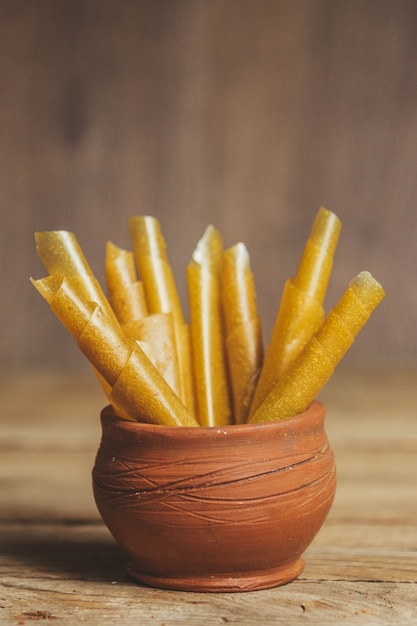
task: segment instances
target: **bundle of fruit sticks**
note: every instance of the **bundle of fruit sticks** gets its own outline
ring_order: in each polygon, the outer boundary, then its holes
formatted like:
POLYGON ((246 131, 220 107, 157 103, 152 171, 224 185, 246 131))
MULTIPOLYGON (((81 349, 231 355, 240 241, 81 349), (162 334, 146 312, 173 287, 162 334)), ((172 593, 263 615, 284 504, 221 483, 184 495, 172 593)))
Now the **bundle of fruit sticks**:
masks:
POLYGON ((120 418, 170 426, 196 427, 265 422, 292 417, 306 410, 326 383, 362 328, 385 295, 384 289, 369 272, 363 271, 353 278, 339 302, 325 315, 324 302, 341 228, 340 218, 322 206, 316 216, 295 275, 285 282, 269 345, 264 351, 261 323, 257 307, 255 283, 246 246, 242 242, 224 250, 220 233, 210 224, 196 246, 186 270, 188 293, 188 321, 184 314, 159 221, 152 216, 133 216, 128 222, 132 250, 127 250, 107 241, 105 257, 105 291, 95 276, 74 234, 68 231, 44 231, 35 233, 37 252, 48 273, 45 278, 30 280, 62 323, 73 336, 79 348, 91 364, 108 400, 120 418))

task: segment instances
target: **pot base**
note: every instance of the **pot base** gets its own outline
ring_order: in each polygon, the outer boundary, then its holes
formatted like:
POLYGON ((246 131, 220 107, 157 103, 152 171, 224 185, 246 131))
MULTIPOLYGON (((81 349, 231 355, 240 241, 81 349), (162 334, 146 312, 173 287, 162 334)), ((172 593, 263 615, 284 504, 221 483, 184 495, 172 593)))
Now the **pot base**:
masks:
POLYGON ((128 566, 128 573, 139 582, 152 587, 181 591, 208 592, 240 592, 261 590, 286 584, 297 578, 304 568, 304 563, 301 558, 293 562, 274 568, 246 573, 236 573, 209 575, 197 575, 170 577, 148 575, 136 568, 134 563, 130 562, 128 566))

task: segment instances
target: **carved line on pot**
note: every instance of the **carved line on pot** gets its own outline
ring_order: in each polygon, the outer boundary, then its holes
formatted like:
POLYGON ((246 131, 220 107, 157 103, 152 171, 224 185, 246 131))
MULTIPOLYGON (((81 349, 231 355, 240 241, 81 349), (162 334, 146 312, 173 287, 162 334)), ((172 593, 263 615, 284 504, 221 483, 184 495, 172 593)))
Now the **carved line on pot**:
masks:
MULTIPOLYGON (((108 505, 115 510, 121 508, 139 518, 154 518, 153 505, 159 504, 157 518, 153 523, 171 524, 173 515, 186 513, 191 518, 218 524, 225 524, 238 514, 237 523, 244 522, 249 518, 259 523, 264 519, 268 520, 269 512, 268 505, 273 507, 277 498, 285 498, 294 512, 300 509, 300 515, 307 505, 310 513, 317 507, 310 505, 316 500, 318 509, 324 505, 321 495, 335 478, 334 456, 329 452, 329 446, 325 444, 320 453, 285 468, 278 468, 252 476, 226 481, 200 481, 196 485, 195 480, 177 481, 170 486, 160 485, 154 489, 141 491, 130 489, 108 489, 95 480, 94 485, 97 492, 101 492, 101 497, 108 501, 108 505), (266 480, 285 471, 294 470, 317 460, 324 461, 326 471, 320 471, 318 477, 316 472, 312 480, 280 492, 275 491, 271 493, 269 484, 266 495, 238 498, 235 493, 230 497, 211 497, 206 493, 213 489, 235 487, 251 480, 266 480), (217 508, 223 502, 229 513, 227 519, 217 517, 210 509, 214 504, 217 508), (298 502, 297 494, 305 490, 301 505, 298 502), (201 510, 195 510, 195 503, 201 503, 201 510), (186 504, 193 503, 192 511, 186 504), (229 507, 233 501, 237 502, 234 507, 229 507)), ((230 474, 230 468, 217 472, 212 472, 217 477, 230 474)), ((242 466, 253 467, 251 463, 239 464, 239 470, 242 466)))
MULTIPOLYGON (((222 524, 229 524, 233 520, 234 525, 246 524, 250 517, 252 522, 259 525, 264 521, 270 524, 270 509, 265 508, 268 503, 275 505, 277 498, 288 497, 293 514, 298 511, 302 512, 308 507, 308 515, 313 514, 316 509, 321 509, 333 500, 333 493, 329 494, 324 500, 320 494, 325 493, 334 476, 330 473, 310 483, 302 485, 291 491, 279 492, 266 497, 246 499, 235 502, 235 506, 231 507, 231 500, 216 499, 209 502, 218 504, 225 501, 231 519, 220 518, 194 509, 190 510, 185 506, 181 506, 168 501, 162 503, 166 508, 166 518, 159 521, 165 525, 169 525, 171 513, 186 514, 190 517, 211 523, 222 524), (314 487, 318 489, 311 491, 310 496, 305 496, 302 503, 298 503, 296 495, 304 489, 310 490, 314 487), (243 514, 242 507, 253 505, 251 516, 246 508, 243 514), (316 506, 309 506, 313 500, 317 501, 316 506), (236 514, 242 515, 242 519, 236 518, 236 514)), ((205 499, 197 495, 191 496, 179 496, 184 500, 191 500, 204 503, 205 499)), ((137 508, 137 502, 131 505, 135 507, 134 513, 136 517, 141 517, 137 508)), ((158 510, 158 517, 161 517, 161 510, 158 510)), ((279 516, 275 510, 275 516, 278 520, 279 516)))
MULTIPOLYGON (((159 482, 155 479, 151 480, 148 473, 150 468, 155 472, 159 466, 162 477, 169 473, 169 467, 178 463, 165 462, 157 465, 144 463, 134 464, 119 457, 116 462, 127 467, 125 472, 112 472, 111 479, 103 482, 103 478, 96 469, 93 479, 94 485, 104 490, 125 495, 136 495, 149 501, 170 495, 175 495, 214 488, 224 487, 230 485, 238 485, 247 481, 258 481, 271 476, 290 471, 316 461, 330 458, 334 464, 333 456, 330 452, 330 447, 327 442, 317 453, 290 465, 282 465, 269 470, 254 474, 256 466, 275 462, 274 458, 253 462, 236 463, 217 470, 195 475, 168 483, 159 482), (134 484, 130 486, 129 482, 135 483, 141 480, 149 484, 150 488, 138 489, 134 484), (233 472, 237 472, 240 478, 224 480, 224 476, 230 477, 233 472), (120 481, 122 477, 128 481, 125 489, 120 489, 120 481), (242 477, 242 469, 248 470, 242 477)), ((186 463, 187 467, 191 466, 189 458, 186 463)))
MULTIPOLYGON (((168 500, 177 498, 184 501, 205 503, 212 504, 231 503, 236 501, 236 497, 224 498, 214 497, 216 498, 206 497, 197 493, 190 494, 185 491, 177 492, 162 493, 155 497, 142 500, 142 496, 141 492, 123 492, 112 491, 112 496, 117 498, 117 504, 124 502, 126 506, 130 499, 132 500, 131 505, 138 508, 161 501, 165 501, 165 505, 168 505, 168 500)), ((324 490, 328 484, 332 479, 332 473, 331 471, 317 479, 298 486, 294 489, 272 493, 267 496, 253 497, 242 497, 238 500, 240 504, 253 505, 257 504, 261 505, 265 504, 269 501, 274 501, 277 497, 281 497, 294 495, 301 491, 312 488, 324 483, 320 490, 324 490)), ((306 498, 303 502, 308 502, 310 498, 306 498)), ((101 488, 96 485, 97 490, 101 488)), ((318 494, 315 492, 314 497, 318 494)))
MULTIPOLYGON (((330 473, 306 487, 307 494, 303 496, 304 500, 301 504, 297 502, 297 495, 304 489, 300 487, 290 492, 273 494, 268 498, 255 498, 250 501, 246 500, 237 500, 233 507, 231 502, 227 501, 220 517, 213 514, 210 505, 205 507, 205 501, 194 495, 194 505, 191 510, 187 505, 187 501, 191 498, 181 494, 175 503, 169 499, 163 498, 143 509, 134 494, 112 495, 111 501, 107 501, 107 506, 115 512, 121 509, 135 518, 155 526, 176 527, 175 519, 178 515, 184 528, 187 524, 184 519, 188 518, 189 522, 199 520, 205 524, 228 525, 232 524, 236 527, 240 525, 245 525, 249 522, 258 526, 263 523, 271 524, 271 513, 278 524, 281 517, 286 518, 288 509, 292 511, 292 516, 303 517, 306 513, 309 517, 317 510, 329 507, 333 498, 332 492, 323 499, 323 495, 334 479, 334 474, 330 473), (196 510, 195 503, 202 503, 202 510, 196 510), (279 499, 280 504, 278 510, 276 504, 279 499), (157 504, 157 508, 153 508, 153 504, 157 504)), ((219 510, 219 503, 215 501, 216 510, 219 510)), ((102 494, 103 499, 107 500, 106 496, 102 494)))

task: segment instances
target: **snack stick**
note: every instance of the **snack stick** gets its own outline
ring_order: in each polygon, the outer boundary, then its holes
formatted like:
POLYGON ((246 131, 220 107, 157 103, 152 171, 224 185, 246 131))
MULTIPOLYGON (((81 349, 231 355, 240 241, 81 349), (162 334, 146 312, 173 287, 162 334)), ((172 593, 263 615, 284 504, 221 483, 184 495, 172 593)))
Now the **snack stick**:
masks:
POLYGON ((175 325, 184 323, 184 318, 175 279, 167 257, 165 240, 162 235, 158 220, 150 216, 135 216, 129 218, 129 227, 136 266, 139 277, 143 282, 146 299, 150 313, 173 313, 175 325))
POLYGON ((60 231, 41 231, 35 233, 36 248, 39 257, 50 275, 66 276, 67 280, 74 284, 79 295, 85 302, 89 301, 96 302, 112 317, 114 313, 107 299, 86 258, 76 237, 72 232, 62 230, 60 231))
POLYGON ((166 278, 171 272, 169 265, 165 260, 147 255, 143 255, 140 259, 140 266, 137 262, 139 276, 144 287, 145 297, 149 313, 173 313, 175 321, 175 323, 183 323, 184 319, 181 311, 181 316, 178 315, 178 310, 173 301, 173 296, 168 288, 164 289, 166 278), (150 276, 156 282, 150 282, 150 276))
POLYGON ((137 349, 132 350, 130 357, 121 374, 112 388, 109 398, 111 402, 120 407, 135 419, 141 421, 168 426, 197 427, 197 423, 175 393, 165 382, 152 365, 153 370, 147 365, 151 363, 142 350, 137 345, 137 349), (161 384, 157 384, 156 372, 161 384))
POLYGON ((180 376, 176 348, 176 341, 172 313, 164 314, 153 314, 131 322, 122 326, 125 334, 152 347, 152 352, 155 356, 151 359, 166 381, 179 397, 181 397, 180 376))
POLYGON ((354 336, 359 332, 363 325, 363 320, 368 317, 372 311, 380 302, 385 294, 383 288, 368 271, 362 271, 351 281, 349 286, 339 301, 338 306, 333 309, 343 320, 354 336))
MULTIPOLYGON (((100 329, 100 317, 102 326, 103 321, 111 327, 110 322, 103 315, 102 310, 95 304, 81 300, 71 284, 67 280, 57 276, 48 276, 44 278, 30 281, 47 301, 60 320, 76 339, 82 352, 84 343, 92 339, 94 328, 94 322, 99 323, 99 327, 95 329, 97 334, 96 343, 101 344, 100 329), (90 332, 85 331, 90 323, 90 332)), ((93 366, 95 374, 109 402, 112 389, 111 380, 116 380, 123 368, 123 364, 117 368, 111 356, 110 361, 112 370, 117 373, 109 376, 108 371, 106 377, 97 367, 103 369, 96 360, 93 366)), ((155 366, 157 362, 157 354, 154 347, 141 341, 140 347, 155 366)), ((114 408, 121 417, 132 420, 130 416, 112 401, 114 408)), ((104 329, 107 339, 111 339, 110 329, 104 329)), ((131 348, 125 354, 125 359, 129 359, 131 348)), ((117 352, 117 343, 113 347, 117 352)))
MULTIPOLYGON (((184 338, 182 334, 182 329, 185 323, 182 310, 176 303, 178 295, 175 290, 174 298, 170 289, 166 290, 153 290, 146 286, 146 279, 142 279, 145 289, 145 295, 149 310, 155 313, 171 313, 173 316, 175 335, 175 342, 174 347, 179 368, 180 378, 181 398, 186 405, 191 407, 194 402, 191 397, 192 387, 187 376, 189 376, 189 370, 187 364, 192 357, 190 352, 191 348, 190 343, 184 342, 184 338)), ((171 274, 171 270, 166 261, 149 257, 142 257, 141 266, 141 276, 147 276, 150 271, 161 278, 171 274)))
POLYGON ((231 423, 232 418, 228 384, 222 317, 220 285, 220 269, 222 250, 222 242, 219 234, 213 226, 209 226, 200 240, 193 254, 192 259, 187 268, 187 281, 189 297, 194 368, 199 421, 202 426, 219 426, 231 423))
POLYGON ((261 323, 257 311, 254 277, 250 269, 249 255, 244 244, 240 243, 224 251, 222 259, 222 296, 226 333, 226 349, 230 374, 233 405, 233 417, 235 423, 244 423, 247 418, 257 380, 261 369, 263 354, 261 323))
MULTIPOLYGON (((93 369, 99 382, 108 400, 112 405, 117 415, 131 421, 136 421, 121 408, 121 406, 117 405, 114 399, 114 393, 112 396, 112 387, 100 373, 94 368, 93 369)), ((137 343, 142 350, 144 352, 151 362, 165 378, 163 369, 163 365, 158 359, 158 354, 154 346, 138 340, 137 343)))
MULTIPOLYGON (((55 275, 36 280, 30 278, 31 282, 38 291, 50 305, 52 304, 57 292, 61 293, 57 296, 63 303, 65 300, 65 306, 61 306, 60 315, 60 320, 76 339, 78 338, 84 329, 94 312, 95 305, 90 302, 85 302, 80 299, 72 286, 62 277, 55 275)), ((111 387, 100 372, 93 365, 92 368, 108 400, 111 391, 111 387)), ((128 419, 132 419, 118 407, 115 407, 121 417, 128 419)))
POLYGON ((288 369, 283 379, 279 380, 266 399, 250 419, 249 423, 267 422, 291 417, 299 414, 306 410, 335 370, 335 364, 314 335, 294 362, 288 369))
POLYGON ((180 375, 181 399, 191 409, 195 402, 191 396, 193 386, 187 378, 189 374, 188 364, 192 355, 186 351, 191 349, 190 344, 184 341, 182 328, 185 322, 183 311, 174 276, 166 252, 166 244, 161 231, 159 221, 152 216, 141 216, 129 217, 129 228, 137 271, 144 287, 146 301, 150 313, 173 313, 176 343, 175 343, 180 375))
POLYGON ((147 313, 144 291, 142 283, 137 280, 134 257, 133 252, 120 248, 111 242, 107 242, 106 248, 105 265, 105 273, 108 296, 111 305, 120 323, 125 324, 144 317, 147 313))
POLYGON ((262 335, 260 319, 256 318, 244 326, 240 326, 226 338, 226 347, 229 358, 229 365, 233 403, 233 420, 235 424, 246 423, 259 374, 262 360, 262 335))
POLYGON ((254 413, 292 362, 321 325, 325 314, 323 304, 332 268, 334 256, 341 229, 341 222, 335 214, 321 206, 317 214, 295 276, 286 281, 277 315, 250 411, 250 416, 254 413))
POLYGON ((93 366, 111 386, 119 376, 131 352, 131 348, 119 324, 109 317, 97 303, 85 302, 75 290, 71 282, 64 278, 52 277, 53 281, 34 281, 35 286, 39 285, 38 291, 42 292, 42 288, 52 310, 77 341, 77 345, 93 366), (49 293, 45 288, 46 284, 49 288, 49 293))
POLYGON ((384 289, 372 276, 369 272, 362 272, 351 281, 347 290, 334 308, 326 318, 317 333, 310 340, 269 394, 250 420, 252 423, 278 420, 296 415, 306 410, 330 377, 338 363, 352 344, 356 336, 385 295, 384 289))
POLYGON ((227 332, 233 332, 235 328, 248 322, 258 317, 254 278, 252 271, 251 273, 249 255, 246 247, 243 243, 238 243, 225 251, 222 256, 221 276, 222 280, 222 296, 224 304, 226 328, 227 332))
POLYGON ((78 276, 86 274, 91 276, 93 274, 76 237, 73 232, 62 230, 55 231, 45 231, 35 232, 35 239, 37 252, 41 260, 51 275, 54 274, 66 273, 69 277, 78 276))
POLYGON ((97 303, 85 303, 81 300, 82 305, 79 309, 80 296, 74 290, 70 282, 63 278, 60 286, 56 280, 41 283, 38 290, 46 295, 52 310, 77 340, 79 348, 112 389, 109 395, 113 402, 134 419, 146 419, 156 423, 166 424, 198 425, 178 397, 169 386, 134 339, 126 338, 118 322, 108 317, 97 303), (147 404, 149 404, 150 416, 145 416, 147 404), (141 398, 136 398, 134 394, 139 394, 141 398), (160 414, 155 412, 159 406, 160 414), (119 391, 114 392, 115 385, 119 391), (57 288, 53 295, 53 288, 57 288))
POLYGON ((323 303, 325 296, 333 264, 333 260, 340 234, 341 228, 341 221, 335 214, 323 207, 321 207, 316 215, 310 235, 308 239, 294 279, 294 283, 299 289, 320 302, 323 303))
POLYGON ((181 397, 180 378, 172 313, 147 314, 143 285, 141 281, 137 281, 134 257, 133 253, 123 249, 108 241, 106 249, 106 280, 110 302, 119 320, 126 335, 146 344, 154 346, 153 353, 158 356, 151 359, 153 363, 173 390, 181 397))
POLYGON ((281 303, 271 336, 269 347, 266 353, 260 376, 255 390, 250 412, 252 416, 262 402, 291 363, 301 351, 310 338, 319 329, 324 317, 324 310, 320 303, 299 290, 289 278, 285 283, 281 303))
POLYGON ((114 375, 115 360, 105 341, 108 335, 104 334, 100 338, 100 350, 92 352, 91 344, 86 343, 88 339, 95 345, 99 334, 89 332, 82 335, 78 343, 81 350, 98 370, 112 387, 111 392, 108 397, 111 403, 120 408, 133 419, 171 426, 197 426, 197 423, 138 343, 134 340, 127 339, 123 334, 119 339, 122 343, 124 356, 130 346, 130 351, 120 372, 117 360, 116 365, 119 374, 115 380, 114 375))
MULTIPOLYGON (((316 337, 319 341, 322 348, 327 354, 331 354, 334 361, 338 363, 353 343, 356 335, 360 331, 349 326, 349 322, 340 315, 335 307, 329 313, 326 320, 326 330, 324 333, 322 328, 317 332, 316 337)), ((357 307, 360 311, 361 305, 358 301, 357 307)))

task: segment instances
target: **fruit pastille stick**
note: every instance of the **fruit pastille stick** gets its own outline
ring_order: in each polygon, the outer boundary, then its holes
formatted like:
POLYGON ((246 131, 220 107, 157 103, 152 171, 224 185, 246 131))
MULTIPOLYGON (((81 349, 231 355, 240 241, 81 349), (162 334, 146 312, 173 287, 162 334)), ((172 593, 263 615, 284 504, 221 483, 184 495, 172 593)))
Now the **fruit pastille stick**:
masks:
POLYGON ((263 356, 263 348, 261 324, 257 309, 255 286, 253 273, 251 272, 249 255, 246 246, 241 242, 224 251, 222 259, 222 296, 226 333, 225 341, 230 374, 233 405, 233 423, 240 423, 246 422, 253 395, 261 368, 263 356))
POLYGON ((50 275, 65 276, 73 284, 77 291, 84 300, 95 302, 100 305, 110 317, 114 317, 114 313, 104 293, 87 260, 75 234, 69 231, 58 230, 56 231, 41 231, 35 233, 36 248, 39 257, 50 275))
POLYGON ((187 280, 190 310, 191 328, 199 422, 203 426, 221 426, 232 422, 232 414, 227 372, 222 313, 221 290, 221 276, 222 240, 218 231, 211 224, 205 231, 192 255, 192 259, 187 268, 187 280))
POLYGON ((364 271, 358 274, 351 282, 344 294, 336 305, 330 312, 315 335, 310 340, 276 384, 265 400, 250 419, 251 423, 272 421, 287 418, 298 414, 306 410, 333 373, 336 366, 353 342, 356 336, 385 295, 384 289, 369 272, 364 271))
POLYGON ((190 411, 195 411, 194 384, 190 375, 191 349, 191 342, 189 332, 186 327, 183 311, 173 272, 167 256, 166 245, 159 222, 155 217, 144 215, 130 217, 128 223, 138 275, 144 286, 146 302, 150 313, 172 313, 176 340, 176 350, 180 374, 181 398, 190 411))
POLYGON ((108 241, 106 246, 105 263, 105 274, 108 297, 111 306, 115 313, 117 318, 122 326, 133 321, 141 319, 147 315, 147 310, 143 286, 141 282, 137 280, 134 257, 132 252, 124 249, 108 241))
POLYGON ((117 246, 107 241, 105 265, 105 272, 107 288, 110 303, 126 335, 139 341, 147 356, 152 356, 151 360, 177 395, 181 396, 181 387, 174 326, 172 313, 157 313, 148 315, 142 282, 137 280, 134 258, 133 253, 117 246))
POLYGON ((317 214, 309 237, 307 241, 295 276, 286 281, 278 312, 251 408, 250 413, 253 414, 277 382, 283 375, 286 369, 301 351, 311 337, 318 329, 324 318, 324 309, 323 304, 333 264, 333 260, 341 229, 341 222, 335 214, 321 206, 317 214))

